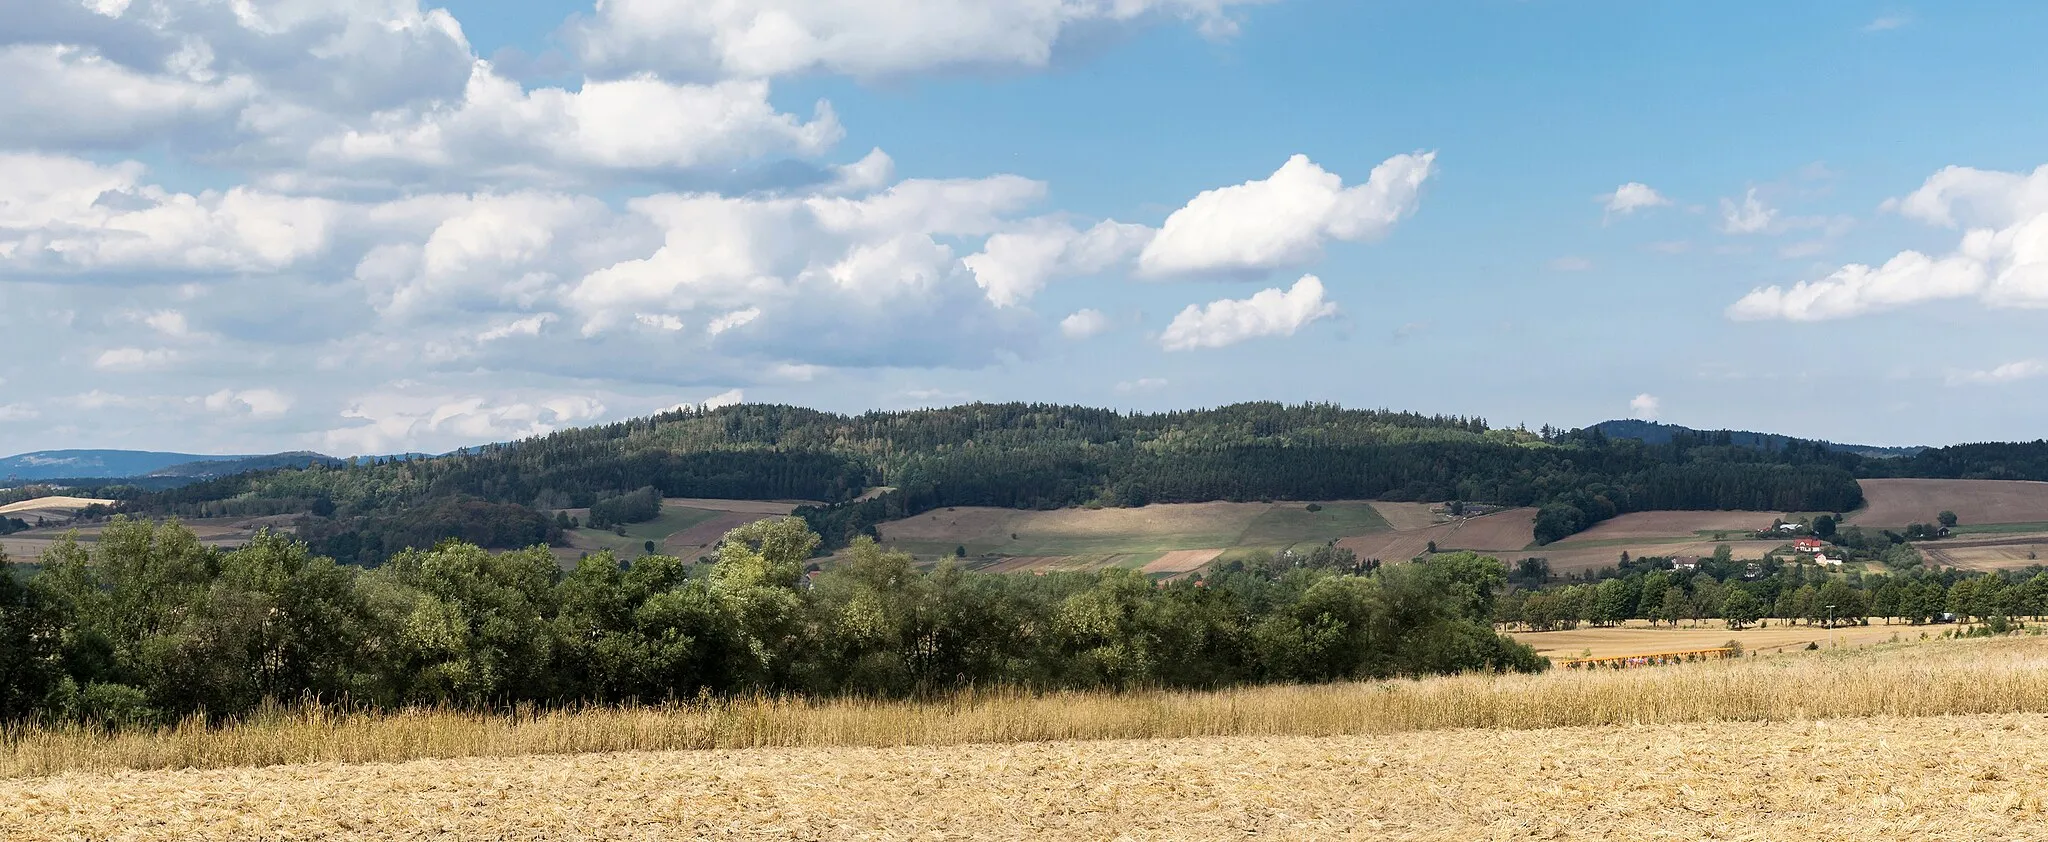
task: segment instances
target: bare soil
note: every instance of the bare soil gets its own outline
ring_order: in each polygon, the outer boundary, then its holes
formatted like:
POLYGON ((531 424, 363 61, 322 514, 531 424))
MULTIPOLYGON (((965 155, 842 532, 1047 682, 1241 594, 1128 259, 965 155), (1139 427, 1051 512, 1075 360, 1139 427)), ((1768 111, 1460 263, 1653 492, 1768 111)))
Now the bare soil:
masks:
POLYGON ((1223 553, 1224 549, 1172 551, 1164 554, 1158 559, 1143 566, 1140 571, 1148 574, 1161 573, 1185 573, 1200 569, 1212 562, 1223 553))
POLYGON ((1866 499, 1866 507, 1848 515, 1847 523, 1872 527, 1897 528, 1914 523, 1934 523, 1940 511, 1954 511, 1964 525, 2048 522, 2048 483, 1993 480, 1872 479, 1859 481, 1866 499))

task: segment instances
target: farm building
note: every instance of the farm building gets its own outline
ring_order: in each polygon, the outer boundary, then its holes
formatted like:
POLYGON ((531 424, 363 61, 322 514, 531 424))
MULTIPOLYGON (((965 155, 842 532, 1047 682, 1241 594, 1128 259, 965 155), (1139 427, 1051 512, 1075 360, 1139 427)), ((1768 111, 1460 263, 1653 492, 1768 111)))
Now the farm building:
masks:
POLYGON ((1814 561, 1821 565, 1831 567, 1841 567, 1844 563, 1846 558, 1836 557, 1832 557, 1824 553, 1817 553, 1814 557, 1814 561))
POLYGON ((1672 559, 1674 569, 1679 570, 1697 570, 1701 558, 1688 556, 1686 557, 1676 557, 1672 559))
POLYGON ((1792 546, 1795 551, 1803 553, 1820 553, 1826 548, 1826 544, 1818 539, 1808 538, 1800 538, 1793 541, 1792 546))

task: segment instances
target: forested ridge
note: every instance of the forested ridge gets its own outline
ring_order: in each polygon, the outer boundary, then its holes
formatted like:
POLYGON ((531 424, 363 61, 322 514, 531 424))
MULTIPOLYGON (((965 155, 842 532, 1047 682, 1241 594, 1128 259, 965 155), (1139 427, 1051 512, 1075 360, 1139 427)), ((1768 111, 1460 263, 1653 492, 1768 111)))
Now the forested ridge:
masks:
MULTIPOLYGON (((433 517, 453 499, 538 510, 591 506, 601 498, 651 486, 666 496, 814 501, 799 513, 835 548, 885 521, 948 505, 1052 509, 1080 505, 1133 506, 1159 502, 1362 499, 1477 502, 1540 507, 1538 541, 1555 541, 1622 512, 1679 509, 1846 511, 1862 505, 1857 476, 1945 476, 2048 479, 2048 442, 1931 449, 1911 457, 1875 459, 1796 439, 1764 447, 1740 444, 1725 434, 1678 435, 1658 444, 1608 437, 1599 430, 1495 428, 1482 419, 1310 404, 1248 403, 1203 410, 1135 414, 1086 407, 1014 403, 844 415, 778 404, 683 410, 423 459, 313 467, 237 475, 170 490, 122 492, 127 510, 148 515, 210 516, 312 513, 301 532, 316 539, 316 550, 372 564, 437 531, 456 538, 458 526, 433 517), (851 503, 877 485, 894 490, 851 503)), ((471 508, 469 513, 516 521, 518 512, 471 508)))

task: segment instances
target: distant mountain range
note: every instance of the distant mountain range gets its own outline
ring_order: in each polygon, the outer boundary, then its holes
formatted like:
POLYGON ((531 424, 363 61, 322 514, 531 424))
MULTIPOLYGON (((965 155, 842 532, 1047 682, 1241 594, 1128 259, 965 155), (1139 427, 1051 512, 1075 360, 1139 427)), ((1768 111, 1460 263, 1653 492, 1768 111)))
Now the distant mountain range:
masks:
POLYGON ((303 467, 312 463, 336 464, 341 460, 307 451, 260 455, 207 455, 180 453, 116 450, 56 450, 33 452, 0 459, 0 481, 34 481, 64 479, 119 479, 148 477, 201 479, 282 467, 303 467))
MULTIPOLYGON (((1775 450, 1795 441, 1816 441, 1776 434, 1726 430, 1700 430, 1683 426, 1640 420, 1609 420, 1593 426, 1609 437, 1640 440, 1650 444, 1668 444, 1676 436, 1717 437, 1725 433, 1733 445, 1775 450)), ((1830 450, 1877 458, 1901 458, 1913 456, 1930 448, 1920 446, 1896 447, 1851 444, 1817 441, 1830 450)))

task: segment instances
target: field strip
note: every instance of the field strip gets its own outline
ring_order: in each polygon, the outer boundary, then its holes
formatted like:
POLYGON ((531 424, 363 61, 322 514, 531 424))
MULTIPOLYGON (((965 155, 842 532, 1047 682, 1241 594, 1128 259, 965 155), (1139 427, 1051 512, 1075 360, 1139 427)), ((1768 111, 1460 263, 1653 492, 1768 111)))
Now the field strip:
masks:
POLYGON ((1242 736, 1318 736, 1480 728, 1522 729, 1711 721, 1795 721, 1817 717, 2048 713, 2048 636, 2023 636, 1986 640, 1938 640, 1865 649, 1840 649, 1636 670, 1554 671, 1537 675, 1471 674, 1427 679, 1200 691, 1150 691, 1034 694, 991 690, 920 703, 863 700, 741 699, 664 706, 545 711, 518 717, 436 710, 377 715, 296 709, 267 712, 244 724, 221 727, 194 720, 168 730, 109 732, 89 728, 29 729, 0 736, 0 778, 84 771, 368 762, 648 750, 931 745, 1242 736))
POLYGON ((2035 839, 2048 823, 2040 782, 2048 779, 2048 716, 2020 715, 1631 726, 1525 731, 1469 730, 1383 736, 1220 738, 879 749, 775 749, 424 761, 393 765, 316 765, 247 770, 88 774, 0 782, 0 823, 16 839, 470 838, 555 840, 758 839, 1246 839, 2035 839))

